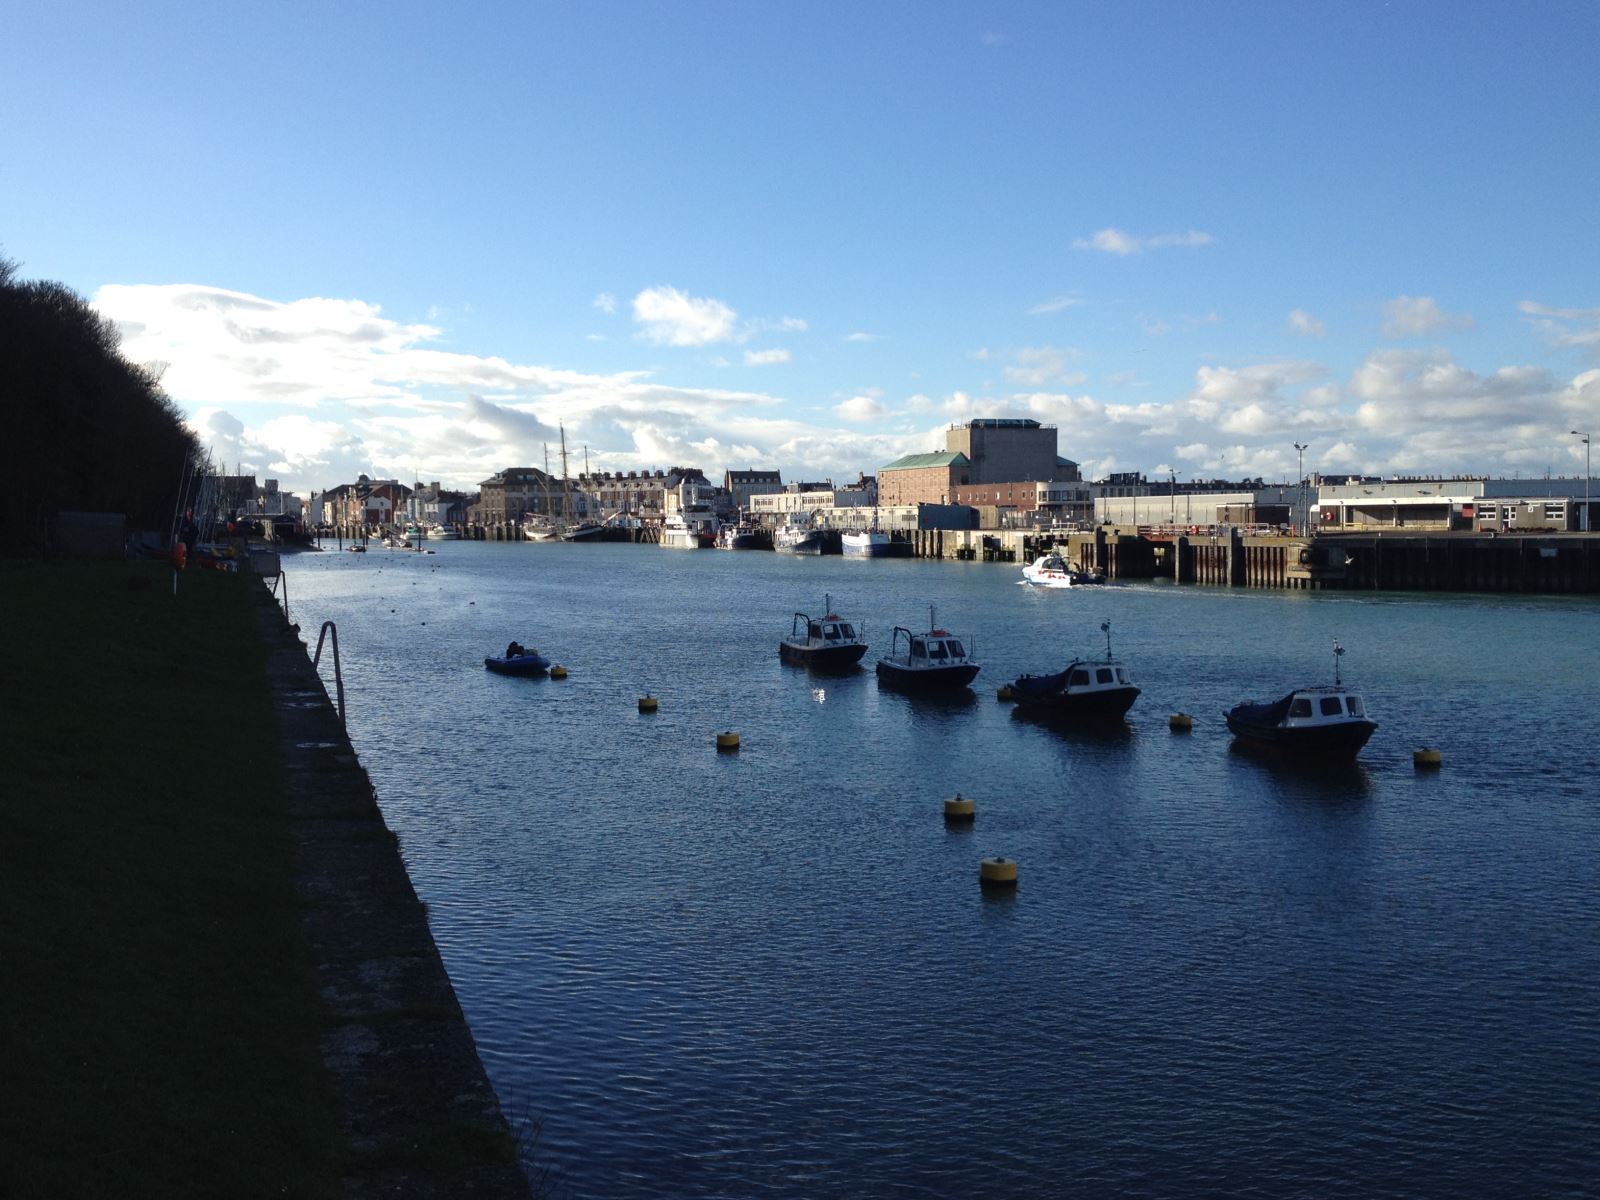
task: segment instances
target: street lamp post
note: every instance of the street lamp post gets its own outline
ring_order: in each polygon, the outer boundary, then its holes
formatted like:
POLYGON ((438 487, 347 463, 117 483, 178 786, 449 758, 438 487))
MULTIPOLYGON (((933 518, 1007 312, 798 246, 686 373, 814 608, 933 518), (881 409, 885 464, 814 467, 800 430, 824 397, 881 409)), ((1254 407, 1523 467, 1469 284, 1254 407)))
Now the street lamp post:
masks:
POLYGON ((1590 456, 1591 438, 1590 433, 1574 430, 1570 434, 1580 437, 1585 447, 1585 500, 1583 528, 1585 532, 1591 532, 1590 485, 1591 472, 1590 465, 1590 456))
POLYGON ((1306 506, 1305 474, 1303 468, 1303 454, 1310 444, 1294 442, 1293 445, 1297 452, 1299 468, 1299 532, 1304 536, 1308 522, 1308 517, 1306 506))

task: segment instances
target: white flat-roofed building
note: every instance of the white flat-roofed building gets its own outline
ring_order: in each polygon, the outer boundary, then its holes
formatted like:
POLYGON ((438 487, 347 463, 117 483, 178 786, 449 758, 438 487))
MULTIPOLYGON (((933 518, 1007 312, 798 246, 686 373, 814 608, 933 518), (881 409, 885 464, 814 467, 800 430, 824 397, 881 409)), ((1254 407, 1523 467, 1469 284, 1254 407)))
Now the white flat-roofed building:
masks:
POLYGON ((828 490, 797 492, 787 491, 752 495, 749 499, 749 511, 760 521, 795 513, 807 513, 817 510, 871 507, 869 495, 865 491, 846 488, 828 490))

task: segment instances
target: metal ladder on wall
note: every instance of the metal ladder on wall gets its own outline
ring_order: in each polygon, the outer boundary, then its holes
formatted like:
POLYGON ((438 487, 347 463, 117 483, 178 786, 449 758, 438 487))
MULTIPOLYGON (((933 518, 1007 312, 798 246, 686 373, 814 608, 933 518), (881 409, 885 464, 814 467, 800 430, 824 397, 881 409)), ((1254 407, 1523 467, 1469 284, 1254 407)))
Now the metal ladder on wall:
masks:
MULTIPOLYGON (((322 623, 312 664, 320 679, 320 660, 325 640, 331 644, 336 694, 336 706, 341 725, 345 724, 346 717, 345 696, 336 624, 329 620, 322 623)), ((278 600, 280 584, 282 589, 281 602, 285 621, 290 622, 287 580, 286 573, 281 572, 273 578, 271 593, 278 600)))

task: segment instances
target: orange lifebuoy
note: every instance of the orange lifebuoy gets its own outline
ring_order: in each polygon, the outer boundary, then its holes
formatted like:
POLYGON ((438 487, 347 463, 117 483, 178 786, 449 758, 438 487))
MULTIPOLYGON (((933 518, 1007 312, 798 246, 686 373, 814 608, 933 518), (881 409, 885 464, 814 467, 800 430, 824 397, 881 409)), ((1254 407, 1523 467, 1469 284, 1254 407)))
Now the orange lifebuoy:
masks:
POLYGON ((174 544, 172 551, 172 560, 175 568, 180 570, 185 569, 187 558, 187 547, 185 543, 179 541, 174 544))

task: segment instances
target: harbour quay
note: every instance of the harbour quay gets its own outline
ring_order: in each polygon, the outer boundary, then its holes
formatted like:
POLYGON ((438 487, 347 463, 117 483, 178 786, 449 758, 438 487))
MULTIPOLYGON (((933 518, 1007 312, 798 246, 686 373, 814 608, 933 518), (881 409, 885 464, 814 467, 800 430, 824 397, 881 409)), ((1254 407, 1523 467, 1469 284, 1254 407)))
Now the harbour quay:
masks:
POLYGON ((1290 590, 1373 590, 1548 593, 1600 593, 1600 535, 1581 533, 1515 534, 1437 531, 1318 534, 1306 536, 1261 530, 1159 526, 1106 527, 1087 532, 1024 534, 1015 532, 955 534, 923 541, 934 557, 1026 562, 1053 549, 1086 569, 1098 570, 1114 581, 1169 579, 1174 583, 1290 590))
POLYGON ((489 541, 615 541, 661 546, 1027 563, 1058 555, 1063 568, 1112 580, 1165 579, 1175 583, 1257 588, 1589 593, 1600 590, 1592 538, 1596 511, 1591 477, 1398 476, 1338 475, 1301 471, 1297 481, 1153 478, 1135 471, 1085 479, 1079 463, 1059 454, 1057 428, 1028 418, 978 418, 947 427, 942 449, 904 455, 851 482, 784 480, 776 470, 726 470, 719 486, 694 467, 567 474, 564 442, 560 477, 532 467, 507 468, 482 481, 475 495, 364 477, 320 494, 308 517, 325 536, 421 547, 421 537, 489 541))

